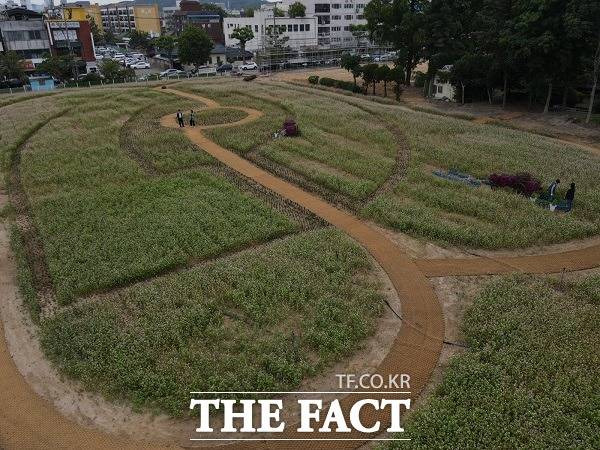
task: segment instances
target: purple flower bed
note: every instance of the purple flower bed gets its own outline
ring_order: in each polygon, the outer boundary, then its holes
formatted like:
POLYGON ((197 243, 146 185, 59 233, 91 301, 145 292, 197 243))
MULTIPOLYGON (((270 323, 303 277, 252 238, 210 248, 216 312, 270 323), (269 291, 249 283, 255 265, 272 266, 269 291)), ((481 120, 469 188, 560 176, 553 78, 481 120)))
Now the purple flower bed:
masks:
POLYGON ((541 190, 541 183, 538 179, 534 178, 528 173, 518 173, 513 175, 509 174, 498 174, 494 173, 489 176, 489 181, 493 187, 507 187, 511 188, 520 194, 528 197, 541 190))

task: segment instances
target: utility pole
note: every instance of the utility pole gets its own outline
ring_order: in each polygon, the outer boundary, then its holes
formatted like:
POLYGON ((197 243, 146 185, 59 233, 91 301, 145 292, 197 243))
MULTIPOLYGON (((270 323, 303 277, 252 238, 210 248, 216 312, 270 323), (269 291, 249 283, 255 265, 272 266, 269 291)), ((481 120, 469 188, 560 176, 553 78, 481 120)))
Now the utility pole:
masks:
POLYGON ((67 42, 69 53, 73 61, 73 71, 75 76, 75 80, 77 80, 79 75, 77 64, 75 60, 70 39, 68 31, 65 10, 65 5, 63 2, 61 5, 63 20, 63 31, 65 35, 67 42))

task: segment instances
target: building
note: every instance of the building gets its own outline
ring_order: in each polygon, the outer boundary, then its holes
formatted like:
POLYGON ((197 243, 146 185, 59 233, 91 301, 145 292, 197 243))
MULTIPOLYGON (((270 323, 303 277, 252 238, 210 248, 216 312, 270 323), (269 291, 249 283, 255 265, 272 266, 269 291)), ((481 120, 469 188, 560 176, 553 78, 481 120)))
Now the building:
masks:
POLYGON ((288 10, 290 5, 298 1, 305 5, 307 17, 317 17, 317 27, 318 45, 323 48, 336 47, 354 47, 360 44, 355 36, 354 37, 350 29, 352 25, 363 25, 367 23, 364 17, 364 9, 369 0, 282 0, 281 7, 284 11, 288 10))
POLYGON ((434 78, 432 86, 432 97, 439 100, 455 101, 455 96, 456 92, 455 88, 448 79, 448 75, 452 69, 452 65, 447 65, 441 68, 434 78))
POLYGON ((67 19, 80 21, 93 19, 100 30, 103 30, 102 18, 99 4, 92 4, 88 1, 76 1, 78 2, 64 4, 65 15, 67 19))
POLYGON ((116 34, 123 34, 135 30, 147 32, 153 37, 159 36, 161 32, 161 20, 158 6, 156 3, 152 4, 136 4, 133 0, 103 5, 99 5, 102 21, 102 26, 105 31, 109 30, 116 34))
POLYGON ((293 49, 298 49, 318 46, 317 31, 317 18, 308 16, 300 18, 280 17, 274 17, 273 10, 271 7, 263 7, 259 10, 256 10, 253 17, 228 17, 224 19, 225 46, 231 47, 239 45, 239 41, 232 37, 232 33, 236 28, 249 27, 253 32, 254 38, 246 43, 246 50, 255 51, 269 46, 269 37, 275 25, 278 36, 287 38, 285 45, 293 49))
POLYGON ((52 50, 52 54, 58 56, 68 54, 71 50, 75 56, 86 62, 87 72, 97 67, 95 56, 95 50, 93 38, 91 31, 90 21, 84 20, 69 20, 65 21, 61 20, 48 20, 46 24, 52 50))
POLYGON ((208 35, 214 43, 224 44, 225 40, 223 29, 223 17, 217 12, 206 10, 204 5, 194 0, 182 0, 179 4, 179 10, 172 13, 171 29, 175 34, 179 34, 186 25, 193 25, 205 30, 208 35))
POLYGON ((14 8, 0 11, 0 52, 13 51, 17 53, 24 61, 24 67, 26 71, 33 71, 37 65, 41 63, 46 55, 51 54, 51 43, 45 23, 42 14, 22 8, 14 8))

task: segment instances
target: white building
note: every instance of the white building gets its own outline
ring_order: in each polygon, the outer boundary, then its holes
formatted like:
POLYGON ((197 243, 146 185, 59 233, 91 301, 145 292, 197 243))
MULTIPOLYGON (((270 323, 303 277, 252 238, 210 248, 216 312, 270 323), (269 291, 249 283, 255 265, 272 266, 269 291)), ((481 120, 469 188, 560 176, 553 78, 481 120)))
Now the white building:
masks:
POLYGON ((317 18, 308 16, 301 18, 279 17, 274 17, 272 8, 264 7, 254 12, 254 17, 228 17, 224 18, 223 23, 225 39, 225 45, 229 47, 234 47, 239 45, 239 41, 231 37, 232 33, 236 28, 249 27, 253 32, 254 38, 246 43, 246 50, 251 51, 255 51, 265 47, 268 41, 268 34, 273 26, 277 27, 279 37, 286 36, 288 39, 285 45, 294 49, 298 49, 316 46, 318 42, 317 35, 317 18))
POLYGON ((353 47, 358 45, 357 39, 352 34, 350 30, 350 25, 363 25, 367 23, 364 17, 364 9, 369 0, 282 0, 281 4, 281 8, 286 11, 288 10, 290 5, 298 1, 306 6, 306 17, 317 17, 317 25, 318 45, 325 48, 332 47, 353 47))
POLYGON ((449 73, 452 69, 452 65, 447 65, 441 68, 434 78, 432 88, 432 94, 433 98, 440 100, 455 101, 455 87, 443 75, 449 73))

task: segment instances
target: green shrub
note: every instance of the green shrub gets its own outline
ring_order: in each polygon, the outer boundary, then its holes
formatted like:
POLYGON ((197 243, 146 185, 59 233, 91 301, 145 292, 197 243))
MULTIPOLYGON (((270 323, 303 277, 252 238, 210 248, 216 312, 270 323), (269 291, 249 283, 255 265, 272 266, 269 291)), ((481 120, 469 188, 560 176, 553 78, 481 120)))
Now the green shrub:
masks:
POLYGON ((336 83, 336 80, 331 78, 325 77, 321 77, 318 84, 329 87, 334 87, 336 83))
POLYGON ((319 76, 313 75, 311 76, 309 76, 308 79, 309 83, 314 84, 318 84, 319 82, 319 76))
POLYGON ((333 79, 331 78, 323 77, 319 80, 319 84, 329 87, 333 87, 358 93, 362 92, 362 90, 352 82, 333 79))

